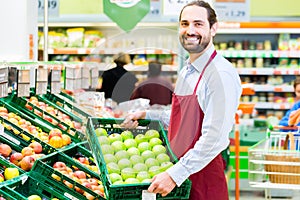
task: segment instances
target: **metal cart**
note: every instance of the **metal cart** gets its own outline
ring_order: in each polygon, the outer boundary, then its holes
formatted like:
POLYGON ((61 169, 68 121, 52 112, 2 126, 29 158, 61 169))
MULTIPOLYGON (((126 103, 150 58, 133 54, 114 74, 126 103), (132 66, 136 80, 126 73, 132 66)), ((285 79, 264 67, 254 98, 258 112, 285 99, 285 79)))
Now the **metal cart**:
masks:
POLYGON ((268 129, 266 135, 266 139, 259 142, 253 146, 249 148, 248 152, 249 154, 249 183, 251 187, 258 188, 265 188, 265 199, 271 199, 270 189, 289 189, 300 190, 300 129, 297 127, 293 128, 279 127, 275 127, 277 128, 268 129))

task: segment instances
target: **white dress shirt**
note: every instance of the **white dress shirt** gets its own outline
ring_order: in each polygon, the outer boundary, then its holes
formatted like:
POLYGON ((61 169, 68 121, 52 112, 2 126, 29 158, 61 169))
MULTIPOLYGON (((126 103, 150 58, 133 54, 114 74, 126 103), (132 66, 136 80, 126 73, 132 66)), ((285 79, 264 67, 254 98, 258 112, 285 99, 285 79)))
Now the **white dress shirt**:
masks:
MULTIPOLYGON (((190 175, 202 170, 207 165, 229 145, 229 134, 232 129, 235 122, 235 114, 237 110, 242 89, 239 75, 236 69, 224 57, 219 54, 217 54, 213 61, 209 64, 199 84, 196 92, 199 104, 204 114, 204 117, 202 127, 202 135, 193 148, 188 151, 175 165, 167 170, 168 173, 179 187, 190 175)), ((194 68, 191 74, 186 66, 179 73, 174 93, 178 95, 188 95, 192 94, 201 73, 204 67, 214 50, 215 50, 213 44, 209 49, 194 62, 186 65, 194 68)), ((147 111, 146 118, 161 120, 168 127, 171 112, 170 110, 162 112, 153 111, 147 111)), ((180 134, 190 134, 185 132, 180 134)), ((186 62, 189 63, 189 58, 186 62)))

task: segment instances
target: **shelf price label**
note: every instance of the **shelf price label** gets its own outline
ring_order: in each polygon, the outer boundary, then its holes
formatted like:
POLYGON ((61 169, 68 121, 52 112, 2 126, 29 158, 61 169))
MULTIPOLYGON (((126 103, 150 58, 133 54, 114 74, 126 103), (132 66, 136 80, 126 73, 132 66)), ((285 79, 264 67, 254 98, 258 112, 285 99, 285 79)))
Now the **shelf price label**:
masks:
MULTIPOLYGON (((59 16, 59 0, 48 0, 48 15, 51 16, 57 16, 55 17, 59 16)), ((44 6, 45 8, 44 1, 46 0, 38 0, 38 14, 39 16, 43 16, 44 14, 44 6)))
POLYGON ((250 14, 249 10, 250 7, 249 0, 215 0, 214 7, 220 21, 229 21, 236 22, 246 21, 250 21, 250 14))

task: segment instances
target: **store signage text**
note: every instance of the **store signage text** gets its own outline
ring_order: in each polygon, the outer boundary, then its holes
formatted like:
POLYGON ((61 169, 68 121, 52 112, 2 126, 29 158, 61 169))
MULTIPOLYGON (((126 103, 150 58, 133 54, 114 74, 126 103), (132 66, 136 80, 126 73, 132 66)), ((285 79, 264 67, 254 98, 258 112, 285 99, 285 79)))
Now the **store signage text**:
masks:
MULTIPOLYGON (((48 15, 51 16, 59 16, 59 0, 48 0, 48 15)), ((38 12, 39 16, 45 15, 44 14, 44 0, 38 0, 38 12)))

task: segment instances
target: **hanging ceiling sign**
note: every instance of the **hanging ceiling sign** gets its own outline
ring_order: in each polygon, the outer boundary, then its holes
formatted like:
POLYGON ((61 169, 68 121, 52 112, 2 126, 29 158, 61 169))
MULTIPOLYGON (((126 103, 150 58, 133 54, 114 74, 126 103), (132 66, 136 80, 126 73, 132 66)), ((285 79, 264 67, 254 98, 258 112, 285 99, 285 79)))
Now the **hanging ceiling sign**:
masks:
POLYGON ((219 21, 234 22, 250 21, 250 5, 249 0, 215 0, 214 7, 216 11, 218 18, 219 21))
POLYGON ((137 23, 141 21, 146 14, 150 11, 150 0, 105 0, 104 2, 103 0, 103 5, 104 13, 122 29, 127 32, 131 31, 136 25, 137 23))

